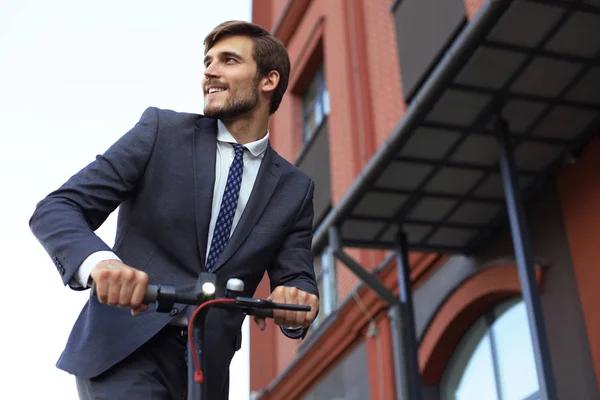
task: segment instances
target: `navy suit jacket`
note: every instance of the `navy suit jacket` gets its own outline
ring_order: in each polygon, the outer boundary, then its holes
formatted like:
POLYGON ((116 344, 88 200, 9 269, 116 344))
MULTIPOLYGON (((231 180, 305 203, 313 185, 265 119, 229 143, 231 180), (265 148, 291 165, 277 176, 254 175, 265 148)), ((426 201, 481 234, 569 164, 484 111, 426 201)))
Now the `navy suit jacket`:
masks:
MULTIPOLYGON (((65 284, 77 289, 73 279, 74 273, 89 254, 101 250, 112 250, 128 265, 146 272, 151 283, 172 283, 181 291, 192 290, 205 263, 208 230, 211 213, 215 172, 217 121, 199 115, 148 108, 136 125, 105 152, 39 203, 30 221, 31 229, 53 260, 65 284), (110 249, 94 232, 119 205, 119 215, 114 246, 110 249)), ((293 286, 318 296, 311 253, 314 181, 281 157, 269 145, 245 210, 230 240, 213 269, 221 286, 232 277, 245 281, 245 296, 252 296, 266 271, 272 288, 280 285, 293 286)), ((173 319, 185 307, 179 304, 169 313, 146 312, 133 318, 128 310, 101 304, 93 297, 85 305, 74 326, 57 366, 65 371, 84 378, 94 378, 134 351, 173 319)), ((241 344, 241 325, 245 316, 230 311, 211 309, 207 316, 206 340, 208 365, 205 372, 210 386, 224 384, 231 359, 241 344)))

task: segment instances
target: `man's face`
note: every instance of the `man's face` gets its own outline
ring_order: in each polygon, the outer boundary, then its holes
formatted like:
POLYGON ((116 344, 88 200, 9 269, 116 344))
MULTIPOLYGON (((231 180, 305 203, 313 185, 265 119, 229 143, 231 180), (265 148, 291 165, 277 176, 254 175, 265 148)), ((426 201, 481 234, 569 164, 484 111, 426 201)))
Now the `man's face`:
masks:
POLYGON ((220 40, 207 52, 204 62, 205 68, 205 78, 203 82, 204 98, 204 115, 210 118, 226 120, 249 114, 255 109, 259 101, 258 87, 260 80, 257 75, 257 67, 252 54, 254 45, 252 39, 244 36, 231 36, 220 40))

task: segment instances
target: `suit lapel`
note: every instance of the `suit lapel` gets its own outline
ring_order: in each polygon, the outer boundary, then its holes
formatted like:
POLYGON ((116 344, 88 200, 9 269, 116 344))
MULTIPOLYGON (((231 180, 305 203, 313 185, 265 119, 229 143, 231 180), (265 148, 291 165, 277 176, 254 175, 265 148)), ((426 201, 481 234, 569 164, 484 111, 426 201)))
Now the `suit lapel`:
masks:
POLYGON ((259 219, 273 194, 281 176, 281 172, 273 150, 268 145, 264 157, 258 172, 257 177, 247 204, 238 223, 233 234, 213 268, 213 272, 220 268, 238 249, 245 240, 256 223, 259 219))
POLYGON ((212 119, 204 118, 197 122, 195 131, 193 136, 194 184, 196 215, 196 224, 198 245, 200 250, 201 270, 205 269, 208 233, 211 215, 215 177, 216 149, 217 121, 212 119))

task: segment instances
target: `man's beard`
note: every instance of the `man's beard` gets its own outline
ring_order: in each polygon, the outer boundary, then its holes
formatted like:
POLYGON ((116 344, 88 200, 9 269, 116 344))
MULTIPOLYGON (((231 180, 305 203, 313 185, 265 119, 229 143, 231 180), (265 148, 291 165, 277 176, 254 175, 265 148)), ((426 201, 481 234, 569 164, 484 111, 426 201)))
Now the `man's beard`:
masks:
POLYGON ((225 104, 217 106, 204 106, 204 115, 210 118, 224 120, 230 120, 251 113, 256 107, 258 103, 258 88, 259 80, 255 78, 247 87, 237 88, 235 92, 229 92, 225 104))

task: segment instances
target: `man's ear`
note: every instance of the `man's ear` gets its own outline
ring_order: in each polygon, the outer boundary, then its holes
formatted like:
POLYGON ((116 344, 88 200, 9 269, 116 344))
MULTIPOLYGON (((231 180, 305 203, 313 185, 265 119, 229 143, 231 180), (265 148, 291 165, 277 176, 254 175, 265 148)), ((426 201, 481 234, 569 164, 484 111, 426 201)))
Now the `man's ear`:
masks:
POLYGON ((268 94, 272 94, 272 93, 277 87, 280 80, 280 76, 278 72, 274 70, 271 70, 266 76, 262 78, 261 83, 261 89, 264 93, 268 94))

